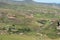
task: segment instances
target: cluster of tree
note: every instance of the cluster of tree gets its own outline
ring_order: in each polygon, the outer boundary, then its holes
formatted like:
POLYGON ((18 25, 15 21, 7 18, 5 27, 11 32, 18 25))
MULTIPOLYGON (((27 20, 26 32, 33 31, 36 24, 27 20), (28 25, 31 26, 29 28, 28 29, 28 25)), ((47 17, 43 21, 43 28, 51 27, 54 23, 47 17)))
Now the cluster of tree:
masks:
POLYGON ((0 30, 2 31, 6 30, 8 32, 6 33, 13 34, 17 34, 24 33, 31 32, 31 29, 26 27, 24 28, 15 28, 14 25, 12 26, 7 27, 9 28, 3 27, 1 27, 0 30))

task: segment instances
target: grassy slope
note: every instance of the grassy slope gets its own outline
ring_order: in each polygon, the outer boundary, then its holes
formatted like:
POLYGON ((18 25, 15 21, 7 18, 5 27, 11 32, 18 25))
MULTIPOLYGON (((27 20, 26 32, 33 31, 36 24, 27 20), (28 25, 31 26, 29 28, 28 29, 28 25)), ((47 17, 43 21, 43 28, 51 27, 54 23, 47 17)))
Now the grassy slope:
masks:
POLYGON ((30 35, 31 36, 27 35, 17 35, 11 34, 13 35, 0 35, 0 40, 60 40, 60 38, 55 39, 51 39, 46 36, 42 35, 44 36, 40 36, 30 35))
MULTIPOLYGON (((13 14, 13 15, 15 14, 17 19, 18 18, 18 20, 21 20, 22 22, 21 23, 22 25, 16 25, 17 26, 17 28, 21 28, 21 27, 23 28, 27 26, 30 27, 31 29, 36 29, 37 28, 38 29, 40 25, 39 23, 37 23, 37 20, 40 20, 41 17, 43 19, 45 18, 45 19, 48 19, 51 20, 52 18, 60 18, 60 16, 58 16, 57 15, 56 16, 54 14, 55 11, 59 12, 59 10, 58 9, 55 9, 53 8, 53 9, 48 7, 42 7, 42 6, 34 6, 34 5, 29 5, 29 6, 21 5, 21 6, 17 6, 17 5, 8 5, 8 6, 2 6, 2 7, 0 7, 0 11, 4 12, 4 13, 13 14), (27 10, 33 10, 33 15, 34 17, 30 19, 27 19, 25 18, 25 15, 22 15, 22 14, 25 14, 27 12, 28 14, 30 14, 30 12, 28 12, 27 10), (28 21, 29 20, 35 21, 33 23, 31 22, 31 24, 28 25, 28 22, 25 22, 26 19, 28 21), (52 10, 53 14, 48 14, 48 13, 44 14, 44 12, 46 12, 47 11, 48 12, 50 11, 51 12, 52 10), (46 11, 43 12, 39 12, 40 9, 43 11, 43 9, 46 9, 46 11), (21 13, 20 11, 22 11, 21 13), (23 23, 24 21, 25 23, 23 23), (34 11, 34 10, 36 10, 34 11), (3 10, 3 11, 2 10, 3 10), (23 20, 23 21, 22 20, 23 20)), ((43 35, 43 36, 42 36, 39 34, 40 36, 37 35, 38 34, 33 32, 33 33, 30 33, 31 35, 15 35, 14 33, 13 35, 0 35, 0 40, 60 40, 60 38, 57 38, 57 39, 51 39, 49 37, 45 36, 46 34, 43 35), (34 34, 34 35, 33 35, 34 34)), ((10 21, 8 21, 8 18, 5 19, 3 18, 3 20, 5 20, 6 21, 7 20, 8 22, 7 23, 5 22, 5 23, 0 23, 0 27, 9 27, 7 25, 12 25, 10 21)), ((48 31, 52 31, 49 33, 54 32, 54 30, 52 30, 52 28, 51 29, 48 29, 49 27, 47 27, 47 30, 45 30, 45 29, 41 32, 48 33, 48 31), (47 31, 47 30, 49 30, 47 31), (45 32, 44 31, 45 31, 45 32)), ((48 26, 49 25, 47 22, 44 26, 46 26, 46 25, 48 26)), ((14 24, 13 22, 17 23, 14 21, 12 22, 14 24)), ((50 26, 51 27, 51 26, 50 26)), ((50 35, 49 36, 50 36, 50 35)))

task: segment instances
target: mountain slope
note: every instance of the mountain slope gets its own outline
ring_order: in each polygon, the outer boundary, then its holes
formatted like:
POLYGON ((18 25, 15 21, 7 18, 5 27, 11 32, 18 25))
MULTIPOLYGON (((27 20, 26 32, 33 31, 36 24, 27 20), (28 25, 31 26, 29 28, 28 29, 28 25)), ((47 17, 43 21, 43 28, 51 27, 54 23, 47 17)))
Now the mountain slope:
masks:
POLYGON ((47 5, 48 4, 44 5, 44 3, 39 3, 33 2, 33 4, 24 2, 19 1, 21 2, 16 1, 18 2, 9 0, 9 1, 8 3, 7 0, 6 1, 6 2, 1 1, 3 2, 0 1, 0 40, 8 40, 6 39, 13 40, 47 40, 45 39, 50 40, 60 40, 60 34, 56 34, 60 31, 58 30, 57 29, 58 25, 57 27, 57 22, 59 22, 60 18, 60 9, 57 9, 59 8, 55 6, 55 8, 51 6, 48 6, 51 4, 47 5))

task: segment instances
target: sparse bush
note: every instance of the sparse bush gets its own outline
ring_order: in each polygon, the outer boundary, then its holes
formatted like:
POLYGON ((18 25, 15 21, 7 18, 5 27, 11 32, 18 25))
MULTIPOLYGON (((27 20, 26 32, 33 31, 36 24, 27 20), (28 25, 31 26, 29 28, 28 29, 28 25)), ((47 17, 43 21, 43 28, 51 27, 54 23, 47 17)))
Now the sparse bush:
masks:
POLYGON ((43 24, 47 23, 47 20, 41 20, 36 22, 43 24))

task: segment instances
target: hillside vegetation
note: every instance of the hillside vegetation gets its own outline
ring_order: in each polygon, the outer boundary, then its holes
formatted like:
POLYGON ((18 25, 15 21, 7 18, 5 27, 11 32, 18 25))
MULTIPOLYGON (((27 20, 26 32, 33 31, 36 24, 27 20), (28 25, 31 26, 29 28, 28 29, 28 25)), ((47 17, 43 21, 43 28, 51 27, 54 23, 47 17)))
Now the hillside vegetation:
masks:
POLYGON ((31 4, 33 5, 24 4, 18 5, 12 4, 8 4, 1 2, 0 3, 0 40, 60 40, 60 34, 56 34, 58 33, 58 31, 60 32, 60 30, 59 30, 57 30, 58 25, 57 27, 58 23, 57 25, 58 20, 60 20, 60 9, 55 8, 47 6, 41 5, 35 5, 31 4))

